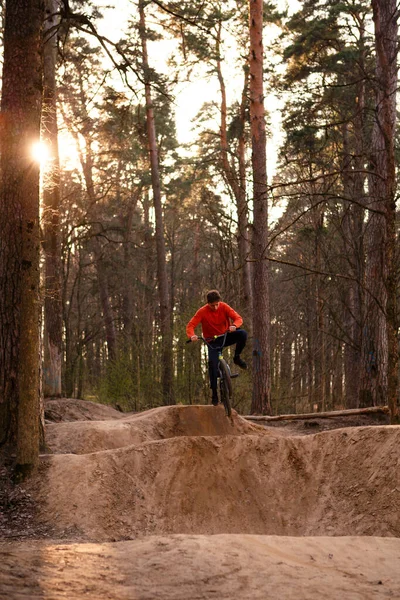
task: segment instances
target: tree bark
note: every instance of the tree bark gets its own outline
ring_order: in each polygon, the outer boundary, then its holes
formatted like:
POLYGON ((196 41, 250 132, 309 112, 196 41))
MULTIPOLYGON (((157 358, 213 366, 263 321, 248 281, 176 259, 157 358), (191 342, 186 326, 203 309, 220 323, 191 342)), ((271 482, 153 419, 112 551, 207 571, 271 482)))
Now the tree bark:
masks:
POLYGON ((365 114, 366 106, 366 84, 365 80, 366 58, 367 51, 365 41, 366 32, 365 21, 365 16, 361 13, 358 19, 359 39, 359 57, 358 61, 359 81, 357 85, 355 129, 355 165, 353 198, 359 203, 352 206, 352 225, 351 236, 353 240, 354 276, 356 281, 353 285, 352 297, 352 308, 354 316, 351 324, 351 330, 353 348, 350 352, 353 360, 349 374, 350 381, 354 379, 355 383, 350 383, 349 390, 353 398, 354 405, 349 405, 348 408, 359 407, 360 403, 360 389, 362 368, 363 326, 365 303, 365 292, 364 288, 365 278, 365 242, 364 238, 365 202, 365 184, 366 178, 365 174, 366 140, 366 119, 365 114))
MULTIPOLYGON (((124 352, 128 355, 132 348, 133 314, 133 308, 134 304, 133 297, 133 286, 131 282, 128 282, 123 292, 122 316, 123 318, 123 342, 124 352)), ((140 195, 142 192, 142 186, 139 186, 132 194, 132 198, 127 210, 127 215, 123 219, 122 226, 124 229, 124 246, 123 250, 124 262, 124 272, 128 274, 130 271, 132 258, 130 246, 132 230, 133 219, 140 195)))
POLYGON ((143 0, 139 1, 140 25, 139 29, 141 39, 143 66, 145 85, 145 91, 147 126, 147 134, 150 162, 154 208, 155 212, 155 232, 157 256, 157 276, 160 307, 160 325, 162 341, 162 365, 161 374, 163 401, 167 405, 175 403, 173 396, 173 365, 171 319, 170 312, 170 303, 168 285, 162 204, 157 142, 154 113, 151 92, 146 35, 146 26, 143 0))
POLYGON ((313 419, 328 418, 359 415, 366 414, 389 414, 389 409, 385 405, 380 407, 372 407, 356 409, 351 409, 339 411, 332 411, 311 413, 299 414, 292 414, 269 416, 247 415, 243 417, 248 420, 259 421, 269 421, 290 420, 288 421, 307 419, 313 419))
POLYGON ((104 266, 103 251, 101 245, 97 237, 95 237, 93 243, 93 247, 97 277, 99 291, 99 295, 103 316, 107 347, 108 357, 109 361, 114 362, 117 358, 117 334, 114 319, 114 314, 110 299, 109 284, 105 264, 104 266))
POLYGON ((225 82, 223 77, 220 56, 221 30, 222 24, 220 21, 217 33, 216 47, 217 57, 217 73, 220 89, 221 98, 220 111, 220 139, 222 168, 225 179, 235 198, 238 220, 238 230, 237 237, 238 241, 239 261, 241 269, 242 288, 241 299, 243 303, 243 309, 242 313, 251 323, 252 315, 252 292, 250 266, 249 255, 250 257, 248 233, 248 209, 246 200, 245 131, 246 108, 248 101, 248 84, 249 72, 248 68, 244 68, 244 80, 240 111, 240 132, 237 151, 238 169, 235 169, 235 165, 229 159, 229 147, 227 131, 227 107, 225 82))
POLYGON ((2 99, 0 225, 0 440, 17 446, 17 469, 22 475, 30 471, 38 462, 39 444, 39 313, 40 308, 39 283, 40 238, 39 233, 39 165, 33 162, 30 153, 32 143, 39 141, 42 98, 42 31, 44 12, 41 0, 10 0, 6 2, 2 99))
POLYGON ((46 0, 44 31, 44 61, 42 139, 49 149, 50 159, 46 167, 43 194, 43 245, 45 256, 45 288, 44 311, 44 346, 43 391, 45 397, 61 397, 62 337, 61 272, 60 210, 60 180, 56 94, 57 27, 59 22, 59 0, 46 0))
POLYGON ((356 107, 357 115, 355 121, 356 126, 355 147, 350 150, 348 140, 348 125, 343 125, 343 173, 342 178, 345 197, 349 199, 345 204, 342 220, 343 228, 343 247, 345 268, 354 279, 348 283, 345 295, 344 317, 346 340, 344 348, 344 372, 346 404, 347 408, 355 408, 359 407, 361 374, 362 369, 361 358, 363 309, 364 301, 363 291, 364 273, 364 251, 363 232, 364 210, 361 205, 352 203, 353 198, 362 204, 365 200, 365 168, 363 155, 364 151, 363 131, 364 127, 364 109, 365 84, 363 80, 358 86, 357 103, 356 107), (351 155, 356 154, 353 166, 351 155))
MULTIPOLYGON (((101 231, 100 220, 96 221, 92 227, 93 237, 93 249, 99 292, 100 303, 102 310, 105 332, 107 346, 108 360, 115 361, 118 353, 117 334, 115 326, 113 310, 110 300, 109 287, 107 273, 103 257, 103 249, 98 236, 101 231)), ((94 209, 95 215, 98 211, 94 180, 93 179, 93 162, 92 141, 88 135, 85 139, 85 156, 81 156, 81 163, 90 204, 94 209)))
POLYGON ((370 213, 368 224, 367 253, 367 309, 366 313, 368 336, 365 346, 364 358, 369 376, 369 390, 373 404, 378 404, 388 399, 392 422, 399 422, 398 389, 397 283, 396 236, 396 202, 395 198, 396 184, 395 140, 396 120, 397 58, 398 13, 396 0, 372 0, 373 16, 375 31, 376 69, 375 67, 376 90, 375 119, 372 132, 371 159, 369 182, 370 207, 380 212, 370 213))
POLYGON ((250 80, 249 84, 252 152, 253 188, 253 220, 252 257, 254 262, 253 275, 253 389, 251 413, 271 414, 270 394, 271 390, 270 371, 270 318, 269 295, 268 238, 268 209, 266 159, 266 137, 263 82, 263 0, 250 0, 250 80))
MULTIPOLYGON (((316 274, 312 281, 314 297, 313 300, 315 307, 314 336, 313 358, 314 366, 314 384, 313 403, 317 405, 321 411, 325 410, 326 399, 325 395, 326 365, 326 346, 324 320, 324 301, 321 277, 316 274)), ((322 235, 324 223, 324 213, 323 204, 312 210, 312 216, 313 226, 315 233, 315 244, 314 251, 316 272, 321 270, 322 256, 322 235)))
POLYGON ((245 66, 244 73, 244 79, 240 110, 240 133, 238 143, 239 185, 238 196, 236 200, 238 216, 238 243, 239 259, 242 266, 242 289, 244 305, 244 312, 248 317, 251 325, 253 316, 253 301, 252 278, 250 256, 250 245, 248 215, 248 208, 246 196, 247 181, 246 174, 246 135, 245 131, 246 115, 246 111, 248 103, 248 89, 249 69, 245 66))

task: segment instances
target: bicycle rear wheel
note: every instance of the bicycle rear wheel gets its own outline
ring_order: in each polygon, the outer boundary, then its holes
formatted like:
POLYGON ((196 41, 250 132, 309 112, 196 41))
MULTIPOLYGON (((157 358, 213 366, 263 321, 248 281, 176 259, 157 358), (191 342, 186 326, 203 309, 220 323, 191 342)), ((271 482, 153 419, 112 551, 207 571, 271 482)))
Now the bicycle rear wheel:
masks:
POLYGON ((224 405, 225 411, 228 417, 232 416, 231 415, 231 409, 232 387, 230 370, 225 360, 220 358, 219 362, 220 374, 220 386, 221 400, 224 405))

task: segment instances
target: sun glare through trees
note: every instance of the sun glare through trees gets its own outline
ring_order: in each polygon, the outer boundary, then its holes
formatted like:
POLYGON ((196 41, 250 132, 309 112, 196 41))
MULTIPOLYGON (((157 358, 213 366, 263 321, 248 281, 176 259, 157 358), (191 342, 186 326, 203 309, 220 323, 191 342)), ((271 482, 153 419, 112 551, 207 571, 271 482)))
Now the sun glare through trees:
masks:
POLYGON ((38 142, 33 143, 31 149, 31 154, 34 160, 39 163, 43 168, 47 162, 51 160, 51 156, 49 148, 45 143, 41 141, 36 141, 38 142))

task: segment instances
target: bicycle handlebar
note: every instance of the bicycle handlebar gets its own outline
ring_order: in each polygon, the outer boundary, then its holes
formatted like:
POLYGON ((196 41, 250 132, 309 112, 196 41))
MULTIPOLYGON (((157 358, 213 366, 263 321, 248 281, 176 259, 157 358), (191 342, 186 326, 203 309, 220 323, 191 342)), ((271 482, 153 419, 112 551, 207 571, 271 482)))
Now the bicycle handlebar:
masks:
MULTIPOLYGON (((197 336, 199 340, 203 341, 208 347, 210 347, 215 350, 221 350, 224 348, 224 344, 228 333, 229 333, 229 329, 223 334, 221 334, 217 336, 214 336, 214 338, 205 338, 202 336, 197 336), (210 342, 222 337, 223 338, 222 345, 220 346, 211 346, 210 342)), ((187 343, 192 343, 192 339, 190 339, 185 342, 187 343)))

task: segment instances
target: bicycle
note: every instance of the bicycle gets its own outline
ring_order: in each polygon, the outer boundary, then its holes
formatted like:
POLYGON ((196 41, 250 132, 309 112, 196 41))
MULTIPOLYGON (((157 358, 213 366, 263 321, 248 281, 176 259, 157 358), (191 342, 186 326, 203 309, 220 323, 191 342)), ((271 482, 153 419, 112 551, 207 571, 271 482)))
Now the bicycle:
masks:
MULTIPOLYGON (((198 336, 199 341, 200 340, 210 348, 214 350, 218 351, 218 358, 217 377, 219 380, 220 393, 221 401, 224 406, 226 414, 229 418, 231 416, 232 404, 232 397, 233 393, 231 380, 239 375, 238 373, 232 373, 228 364, 224 358, 222 353, 228 332, 227 330, 224 334, 218 336, 214 336, 214 338, 205 338, 202 336, 198 336), (223 338, 221 346, 213 346, 210 342, 222 337, 223 338)), ((191 339, 186 342, 191 344, 191 339)))

